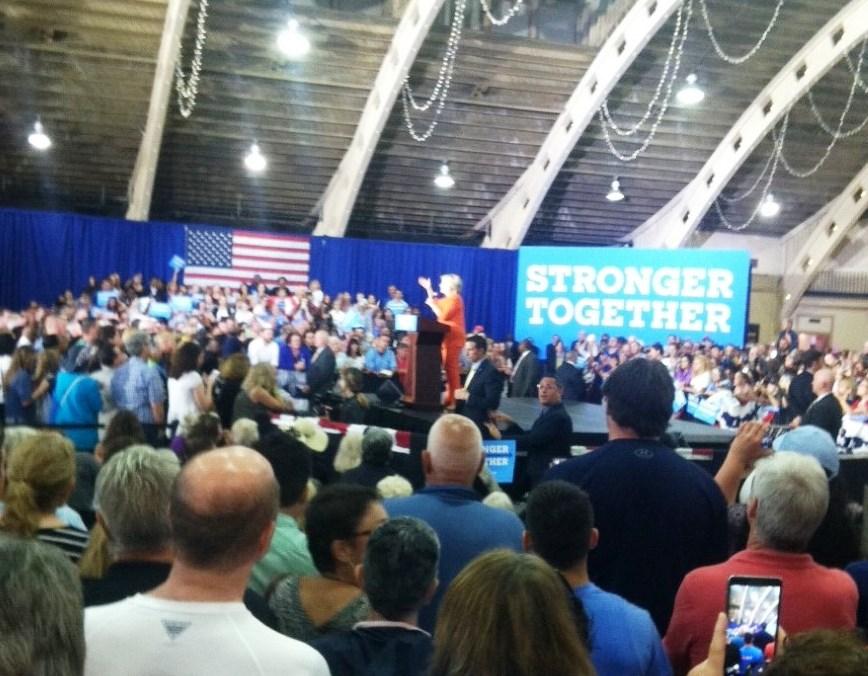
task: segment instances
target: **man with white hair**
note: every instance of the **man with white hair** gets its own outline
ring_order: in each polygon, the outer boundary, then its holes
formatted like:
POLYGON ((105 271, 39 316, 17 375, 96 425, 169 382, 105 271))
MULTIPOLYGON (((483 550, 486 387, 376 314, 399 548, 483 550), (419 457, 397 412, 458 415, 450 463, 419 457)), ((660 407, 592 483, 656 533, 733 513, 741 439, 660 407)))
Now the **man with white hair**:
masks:
POLYGON ((318 397, 330 390, 336 379, 336 357, 329 345, 329 333, 324 330, 318 330, 314 335, 315 350, 311 358, 307 373, 307 383, 309 397, 318 397))
POLYGON ((747 549, 734 555, 725 563, 696 569, 686 576, 678 592, 672 617, 664 642, 675 673, 684 673, 705 658, 718 612, 723 611, 729 576, 776 577, 781 579, 785 599, 781 605, 780 625, 791 635, 815 629, 854 629, 858 596, 854 582, 845 572, 818 565, 805 551, 811 538, 823 519, 828 507, 829 492, 826 474, 816 458, 792 453, 778 453, 757 463, 747 511, 750 529, 747 549))
POLYGON ((149 593, 137 595, 109 605, 88 608, 85 613, 86 660, 84 673, 96 675, 122 673, 132 676, 159 673, 206 673, 212 676, 246 674, 289 674, 295 676, 326 676, 330 673, 324 659, 310 647, 276 632, 259 622, 241 602, 253 566, 266 552, 275 529, 279 490, 269 462, 255 451, 241 447, 228 447, 199 454, 185 465, 173 485, 169 510, 174 558, 168 578, 149 593))
POLYGON ((438 419, 429 431, 426 450, 421 453, 426 486, 410 497, 387 500, 384 504, 390 517, 407 516, 419 518, 431 526, 440 540, 442 551, 439 569, 440 586, 431 603, 420 612, 419 626, 427 632, 433 629, 439 604, 449 584, 465 565, 482 553, 495 548, 507 548, 521 552, 523 525, 514 513, 483 505, 480 496, 471 488, 484 460, 481 435, 475 424, 466 417, 454 414, 447 414, 438 419))
POLYGON ((835 378, 833 371, 827 368, 821 368, 814 373, 812 383, 812 390, 817 398, 810 404, 801 421, 801 425, 813 425, 827 431, 833 439, 836 439, 841 426, 844 413, 840 403, 833 393, 833 389, 835 378))

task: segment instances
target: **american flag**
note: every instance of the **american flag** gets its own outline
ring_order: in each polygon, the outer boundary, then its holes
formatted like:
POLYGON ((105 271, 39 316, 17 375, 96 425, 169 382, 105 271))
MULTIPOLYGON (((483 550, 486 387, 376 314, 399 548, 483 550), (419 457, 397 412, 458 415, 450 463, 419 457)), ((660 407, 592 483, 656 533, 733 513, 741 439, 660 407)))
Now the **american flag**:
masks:
POLYGON ((255 274, 259 274, 266 283, 273 283, 281 276, 286 278, 290 287, 306 285, 309 280, 310 243, 307 237, 197 226, 186 226, 186 267, 184 271, 184 283, 188 285, 218 286, 236 286, 243 283, 250 283, 255 274))

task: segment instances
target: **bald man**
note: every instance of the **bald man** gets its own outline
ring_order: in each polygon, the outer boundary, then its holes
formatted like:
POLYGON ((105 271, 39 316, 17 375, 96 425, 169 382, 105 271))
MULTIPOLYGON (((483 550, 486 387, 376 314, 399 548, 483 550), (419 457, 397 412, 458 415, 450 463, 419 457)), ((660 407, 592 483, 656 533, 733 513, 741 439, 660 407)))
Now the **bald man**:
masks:
POLYGON ((833 439, 837 439, 838 433, 841 427, 844 413, 838 399, 833 395, 834 375, 831 369, 823 368, 818 370, 813 374, 812 389, 817 398, 808 408, 801 421, 801 425, 813 425, 821 428, 829 432, 833 439))
POLYGON ((122 673, 133 676, 157 673, 260 674, 289 674, 301 676, 326 676, 329 672, 324 659, 310 647, 271 630, 252 616, 241 601, 252 567, 267 550, 274 530, 278 506, 278 487, 269 462, 257 452, 243 447, 230 447, 199 454, 184 467, 174 485, 171 499, 170 518, 175 558, 168 579, 148 594, 140 594, 113 604, 88 608, 85 614, 86 674, 122 673))
POLYGON ((408 516, 419 518, 429 524, 437 534, 441 544, 441 559, 439 567, 440 586, 431 603, 420 611, 419 626, 429 632, 433 629, 439 604, 450 582, 466 564, 483 552, 497 548, 508 548, 521 552, 523 525, 514 513, 483 505, 480 496, 471 488, 484 460, 481 435, 473 421, 461 415, 447 414, 438 419, 429 431, 426 450, 421 453, 426 486, 412 496, 384 501, 389 517, 408 516))

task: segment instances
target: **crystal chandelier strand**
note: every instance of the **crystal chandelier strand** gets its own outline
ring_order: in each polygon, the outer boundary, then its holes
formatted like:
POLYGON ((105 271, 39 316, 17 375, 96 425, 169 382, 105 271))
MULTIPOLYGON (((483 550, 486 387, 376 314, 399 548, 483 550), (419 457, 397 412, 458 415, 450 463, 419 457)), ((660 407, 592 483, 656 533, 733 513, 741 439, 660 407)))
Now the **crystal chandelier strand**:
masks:
POLYGON ((496 26, 504 26, 520 11, 523 4, 523 0, 516 0, 515 3, 500 20, 494 17, 491 11, 491 8, 487 0, 480 0, 483 11, 490 22, 496 26))
POLYGON ((740 232, 746 229, 756 220, 762 206, 770 192, 770 189, 779 165, 779 161, 782 156, 782 150, 788 127, 789 121, 789 112, 788 110, 782 122, 780 137, 777 137, 773 129, 773 136, 775 145, 771 156, 774 160, 761 196, 747 221, 738 225, 733 224, 724 214, 719 199, 714 202, 716 211, 722 223, 730 230, 736 232, 740 232))
POLYGON ((777 148, 775 144, 773 146, 772 152, 770 153, 762 170, 750 188, 740 195, 730 197, 726 197, 721 193, 718 198, 720 200, 727 203, 737 203, 743 201, 753 193, 759 185, 766 174, 775 156, 777 148))
POLYGON ((806 170, 795 169, 787 160, 781 147, 781 162, 786 171, 792 175, 799 178, 806 178, 816 173, 825 164, 837 142, 839 140, 844 121, 851 107, 864 60, 864 54, 868 40, 863 40, 860 50, 858 59, 852 80, 846 104, 840 115, 837 127, 832 137, 823 154, 817 162, 810 168, 806 170))
POLYGON ((630 154, 621 153, 614 145, 602 110, 598 112, 599 118, 603 133, 604 139, 611 153, 622 162, 632 162, 645 152, 653 140, 671 101, 673 87, 678 75, 685 41, 689 31, 690 20, 692 16, 693 0, 688 0, 685 6, 685 15, 679 38, 679 42, 675 57, 671 78, 667 84, 665 95, 657 115, 643 143, 630 154))
POLYGON ((207 34, 205 27, 209 0, 200 0, 199 11, 197 21, 197 30, 189 76, 186 76, 182 67, 183 49, 179 46, 178 60, 175 66, 175 73, 176 79, 175 86, 177 94, 179 110, 183 118, 189 118, 195 108, 202 65, 202 57, 207 34))
MULTIPOLYGON (((858 86, 864 93, 868 93, 868 83, 860 77, 858 80, 858 86)), ((853 74, 855 68, 851 59, 849 53, 845 54, 845 58, 849 71, 853 74)))
POLYGON ((868 116, 857 126, 845 132, 837 132, 830 127, 828 125, 823 118, 821 113, 817 107, 813 98, 813 94, 810 90, 808 93, 809 104, 812 112, 820 127, 828 134, 837 139, 849 138, 858 134, 868 123, 868 116))
POLYGON ((608 100, 604 101, 601 109, 608 125, 619 136, 633 136, 644 126, 659 98, 667 79, 673 59, 681 29, 683 16, 685 8, 682 4, 677 13, 675 26, 661 74, 656 87, 654 95, 648 104, 642 118, 634 125, 629 128, 622 128, 618 126, 611 116, 608 106, 608 100))
POLYGON ((707 33, 717 55, 726 62, 734 65, 738 65, 747 61, 756 54, 763 44, 776 23, 784 0, 778 0, 774 10, 773 16, 757 42, 748 52, 741 56, 737 57, 731 56, 725 52, 719 43, 712 27, 707 7, 706 0, 699 0, 702 13, 707 33))

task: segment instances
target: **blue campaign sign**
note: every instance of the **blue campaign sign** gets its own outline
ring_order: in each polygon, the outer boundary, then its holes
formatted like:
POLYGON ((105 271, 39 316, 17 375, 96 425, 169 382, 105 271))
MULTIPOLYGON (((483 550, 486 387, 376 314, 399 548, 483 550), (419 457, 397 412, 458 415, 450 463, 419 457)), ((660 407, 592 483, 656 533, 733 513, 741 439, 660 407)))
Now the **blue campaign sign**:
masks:
POLYGON ((529 337, 539 346, 549 343, 553 335, 559 335, 568 345, 580 331, 599 336, 604 332, 612 336, 635 336, 646 343, 665 340, 671 335, 699 341, 706 336, 721 344, 744 345, 750 275, 750 257, 748 251, 686 249, 660 250, 626 248, 522 247, 519 252, 515 333, 517 339, 529 337))
POLYGON ((484 440, 483 445, 487 464, 492 474, 497 482, 507 484, 513 482, 516 460, 516 444, 515 440, 484 440))

